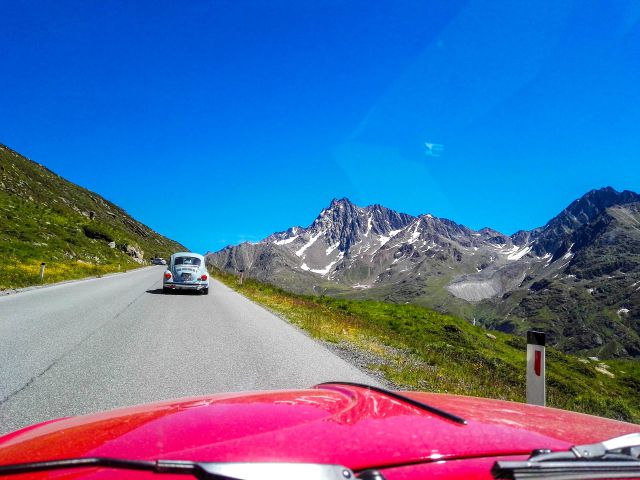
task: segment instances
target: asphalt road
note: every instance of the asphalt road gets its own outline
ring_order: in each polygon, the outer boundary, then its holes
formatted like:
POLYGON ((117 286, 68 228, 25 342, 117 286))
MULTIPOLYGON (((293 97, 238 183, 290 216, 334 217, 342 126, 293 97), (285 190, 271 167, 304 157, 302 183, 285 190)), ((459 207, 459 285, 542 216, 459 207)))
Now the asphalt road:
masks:
POLYGON ((378 384, 375 380, 341 359, 294 327, 216 281, 212 281, 209 296, 189 294, 165 295, 161 294, 161 277, 164 267, 150 267, 123 274, 42 288, 0 297, 0 433, 5 433, 44 420, 164 399, 220 392, 308 387, 324 381, 341 380, 378 384))

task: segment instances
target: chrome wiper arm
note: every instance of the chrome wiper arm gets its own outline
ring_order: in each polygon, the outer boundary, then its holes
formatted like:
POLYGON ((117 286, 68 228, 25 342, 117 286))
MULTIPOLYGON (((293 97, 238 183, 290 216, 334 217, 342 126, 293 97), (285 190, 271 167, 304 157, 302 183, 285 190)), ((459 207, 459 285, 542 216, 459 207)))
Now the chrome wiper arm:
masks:
MULTIPOLYGON (((636 448, 640 448, 640 433, 634 433, 622 436, 613 438, 599 443, 604 447, 607 452, 636 448)), ((598 445, 597 443, 592 445, 598 445)))
POLYGON ((560 479, 564 480, 575 479, 626 478, 633 476, 640 476, 640 433, 633 433, 597 443, 573 446, 567 451, 553 452, 549 450, 535 450, 527 461, 521 462, 499 461, 495 463, 492 470, 495 479, 560 479))
POLYGON ((129 470, 141 470, 161 474, 189 474, 200 480, 263 480, 274 478, 281 480, 355 480, 355 473, 348 468, 338 465, 303 463, 289 463, 267 462, 262 463, 240 462, 200 462, 161 460, 149 461, 97 457, 93 458, 78 458, 25 463, 9 465, 0 465, 0 476, 73 468, 102 467, 129 470))

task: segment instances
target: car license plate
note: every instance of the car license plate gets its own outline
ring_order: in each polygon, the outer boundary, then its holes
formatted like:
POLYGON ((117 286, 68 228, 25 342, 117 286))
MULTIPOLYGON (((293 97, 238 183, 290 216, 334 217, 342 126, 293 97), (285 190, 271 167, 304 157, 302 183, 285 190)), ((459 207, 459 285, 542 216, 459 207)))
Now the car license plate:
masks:
POLYGON ((191 275, 192 274, 184 273, 182 275, 182 280, 184 281, 191 280, 191 275))

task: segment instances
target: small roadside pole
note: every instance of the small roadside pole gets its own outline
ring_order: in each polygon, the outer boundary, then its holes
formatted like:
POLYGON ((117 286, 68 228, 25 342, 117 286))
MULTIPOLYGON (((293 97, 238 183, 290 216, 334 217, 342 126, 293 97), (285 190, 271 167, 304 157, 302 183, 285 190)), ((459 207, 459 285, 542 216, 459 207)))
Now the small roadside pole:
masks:
POLYGON ((240 276, 239 282, 241 286, 243 283, 244 269, 240 269, 242 270, 239 270, 240 276))
POLYGON ((528 404, 546 406, 545 371, 545 332, 530 330, 527 333, 527 371, 526 400, 528 404))
POLYGON ((43 262, 42 261, 40 268, 40 282, 43 282, 45 269, 46 264, 43 262))

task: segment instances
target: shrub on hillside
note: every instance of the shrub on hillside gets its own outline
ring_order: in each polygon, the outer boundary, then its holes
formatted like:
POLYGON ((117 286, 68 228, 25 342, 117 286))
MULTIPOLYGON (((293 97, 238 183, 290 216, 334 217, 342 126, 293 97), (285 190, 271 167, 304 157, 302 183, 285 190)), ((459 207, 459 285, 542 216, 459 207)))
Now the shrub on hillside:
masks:
POLYGON ((113 238, 109 232, 102 228, 98 226, 94 225, 84 225, 83 230, 84 234, 89 238, 94 239, 104 240, 108 242, 113 241, 113 238))

